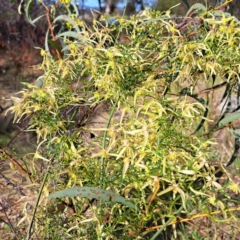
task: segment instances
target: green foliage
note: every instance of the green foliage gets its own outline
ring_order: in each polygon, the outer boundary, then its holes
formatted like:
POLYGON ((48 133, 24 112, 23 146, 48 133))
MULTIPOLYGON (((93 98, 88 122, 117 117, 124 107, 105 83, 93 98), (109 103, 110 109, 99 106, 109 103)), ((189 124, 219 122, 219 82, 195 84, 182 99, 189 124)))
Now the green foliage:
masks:
POLYGON ((118 202, 129 207, 137 210, 135 205, 130 202, 131 201, 126 201, 125 198, 122 197, 117 194, 114 193, 114 192, 97 188, 89 187, 76 187, 70 189, 64 190, 54 193, 49 196, 49 198, 71 197, 75 197, 78 196, 87 198, 91 200, 94 199, 102 200, 107 201, 118 202))
MULTIPOLYGON (((199 12, 198 16, 184 28, 179 26, 170 15, 170 10, 165 13, 147 10, 129 19, 116 17, 115 24, 109 24, 109 19, 94 20, 92 28, 81 22, 74 26, 74 20, 66 19, 76 30, 57 35, 64 43, 67 54, 58 59, 45 50, 40 50, 44 60, 39 68, 44 71, 44 75, 38 79, 35 85, 26 84, 28 88, 24 90, 22 98, 15 98, 15 104, 12 108, 18 121, 23 117, 31 115, 29 130, 35 130, 37 134, 38 146, 32 163, 41 162, 49 167, 49 176, 42 195, 42 201, 53 189, 61 192, 54 193, 53 197, 76 196, 76 192, 69 194, 74 190, 81 189, 82 197, 71 198, 75 211, 74 215, 67 215, 67 220, 58 226, 54 226, 55 216, 47 216, 47 220, 38 224, 43 213, 37 212, 38 221, 34 222, 37 232, 45 239, 48 235, 47 229, 52 229, 51 235, 59 233, 64 237, 94 239, 100 238, 113 239, 119 236, 123 239, 144 239, 147 231, 149 237, 155 239, 167 225, 182 213, 191 215, 188 206, 188 202, 207 212, 217 209, 224 210, 227 199, 220 200, 217 192, 224 192, 227 186, 222 187, 215 176, 212 149, 213 141, 192 134, 202 120, 206 120, 207 101, 197 95, 200 86, 205 83, 215 85, 214 78, 225 79, 233 88, 238 86, 239 72, 239 23, 234 17, 226 15, 221 11, 221 18, 210 11, 199 12), (98 188, 104 189, 101 199, 105 200, 105 193, 114 194, 123 205, 98 202, 94 205, 84 198, 95 198, 95 195, 83 195, 83 190, 89 191, 98 188), (129 215, 129 204, 140 209, 139 213, 133 211, 129 215), (147 227, 162 224, 157 232, 147 227), (91 211, 84 211, 85 204, 91 211), (126 39, 120 40, 124 32, 126 39)), ((33 166, 32 177, 37 183, 43 179, 43 174, 33 166)), ((239 190, 237 185, 230 179, 231 187, 239 190)), ((57 20, 64 20, 61 15, 57 20)), ((222 165, 218 166, 225 171, 222 165)))
POLYGON ((219 121, 219 126, 221 126, 238 119, 240 118, 240 113, 234 113, 230 115, 225 117, 219 121))
POLYGON ((179 0, 167 0, 169 1, 163 0, 155 0, 157 1, 152 1, 153 3, 152 5, 154 9, 161 11, 166 11, 173 7, 174 6, 179 6, 173 8, 172 11, 173 14, 182 15, 185 11, 186 6, 188 10, 189 2, 184 0, 183 1, 179 0))

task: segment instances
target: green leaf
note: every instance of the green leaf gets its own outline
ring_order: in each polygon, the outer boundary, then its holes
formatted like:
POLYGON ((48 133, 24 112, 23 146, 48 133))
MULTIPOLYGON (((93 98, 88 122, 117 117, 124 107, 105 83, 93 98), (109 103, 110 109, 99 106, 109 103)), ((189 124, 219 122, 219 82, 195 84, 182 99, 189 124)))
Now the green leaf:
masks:
POLYGON ((46 14, 44 14, 40 16, 31 21, 31 23, 33 26, 35 22, 36 22, 44 16, 46 16, 46 14))
POLYGON ((58 17, 54 19, 53 23, 56 23, 58 21, 62 21, 62 20, 70 23, 75 29, 79 34, 81 32, 78 26, 74 20, 68 16, 66 15, 62 15, 58 16, 58 17))
POLYGON ((73 8, 75 13, 74 15, 77 17, 79 16, 79 13, 77 5, 72 2, 69 4, 72 5, 73 8))
POLYGON ((49 32, 49 28, 46 33, 45 40, 45 50, 49 52, 48 40, 49 32))
POLYGON ((48 40, 48 44, 49 42, 51 46, 52 45, 58 52, 61 56, 62 58, 63 56, 63 52, 62 54, 61 46, 56 42, 58 41, 48 40))
POLYGON ((27 4, 26 5, 25 12, 26 10, 26 15, 27 19, 31 25, 35 26, 34 23, 31 18, 30 13, 30 7, 33 2, 33 0, 28 0, 27 4))
POLYGON ((197 3, 193 5, 188 11, 186 15, 187 17, 191 12, 196 11, 198 12, 203 11, 204 12, 208 10, 206 8, 203 4, 199 3, 197 3))
POLYGON ((43 86, 44 79, 45 77, 45 73, 44 75, 39 77, 36 82, 35 85, 36 86, 40 88, 43 86))
POLYGON ((188 0, 182 0, 189 10, 190 6, 188 0))
POLYGON ((218 125, 219 125, 219 127, 224 125, 235 120, 239 119, 240 117, 240 113, 238 112, 239 113, 234 113, 225 117, 220 121, 218 125))
POLYGON ((87 198, 91 200, 92 199, 102 200, 107 201, 113 202, 120 203, 136 210, 137 210, 137 207, 131 202, 127 200, 123 197, 109 190, 106 190, 93 187, 75 187, 73 188, 64 190, 53 193, 48 196, 50 198, 72 197, 74 197, 78 196, 87 198))
POLYGON ((78 32, 71 31, 68 31, 61 33, 56 36, 56 38, 63 37, 70 37, 80 40, 82 38, 82 34, 76 33, 78 32))

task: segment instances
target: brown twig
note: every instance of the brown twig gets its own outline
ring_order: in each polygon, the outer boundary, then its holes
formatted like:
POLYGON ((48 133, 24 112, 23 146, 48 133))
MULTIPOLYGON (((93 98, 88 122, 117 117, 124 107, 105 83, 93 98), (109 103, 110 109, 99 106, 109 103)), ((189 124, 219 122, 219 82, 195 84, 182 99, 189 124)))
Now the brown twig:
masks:
POLYGON ((208 93, 214 91, 223 87, 228 83, 226 82, 224 82, 222 83, 209 88, 202 90, 195 94, 196 95, 198 95, 208 93))
POLYGON ((20 196, 26 196, 24 192, 22 190, 22 188, 21 188, 17 185, 11 182, 11 180, 7 178, 4 174, 0 173, 0 177, 1 175, 3 179, 4 178, 6 182, 6 185, 11 185, 15 190, 16 188, 16 190, 20 196))
POLYGON ((204 133, 198 136, 198 137, 202 137, 210 134, 211 133, 218 131, 227 127, 233 126, 233 123, 229 123, 219 128, 215 129, 212 130, 206 133, 204 133))
POLYGON ((18 161, 13 158, 8 152, 7 154, 7 151, 0 147, 0 152, 1 152, 7 156, 13 164, 17 166, 20 170, 27 174, 30 178, 31 180, 31 176, 32 174, 28 172, 28 171, 24 169, 20 163, 18 163, 18 161))
MULTIPOLYGON (((50 9, 45 5, 43 1, 41 2, 43 6, 46 10, 46 14, 48 25, 48 27, 50 31, 51 36, 54 41, 56 41, 56 38, 53 30, 53 26, 50 19, 50 9)), ((58 50, 56 48, 55 50, 59 60, 62 59, 62 58, 58 50)))
MULTIPOLYGON (((180 223, 184 222, 188 222, 198 218, 208 217, 212 217, 211 216, 220 214, 224 212, 226 213, 227 212, 231 212, 240 211, 240 206, 236 208, 231 208, 224 211, 221 211, 221 210, 213 212, 207 213, 206 214, 204 213, 197 214, 191 217, 182 219, 180 220, 176 220, 169 223, 168 226, 169 226, 180 223)), ((146 231, 142 234, 144 235, 153 230, 159 229, 164 225, 160 225, 158 226, 150 227, 146 229, 146 231)))
POLYGON ((7 220, 7 223, 11 229, 15 236, 14 235, 15 239, 18 239, 17 234, 17 232, 13 226, 9 218, 8 217, 8 216, 5 210, 5 207, 1 201, 0 202, 0 206, 2 207, 1 212, 2 210, 7 220))
POLYGON ((77 213, 76 212, 75 207, 71 199, 70 198, 70 203, 66 203, 66 202, 58 198, 58 201, 59 199, 62 204, 70 209, 70 213, 73 214, 77 213))
POLYGON ((203 24, 203 20, 200 18, 185 18, 184 21, 176 25, 176 29, 181 30, 184 28, 185 28, 189 25, 193 23, 195 24, 199 24, 201 25, 203 24))

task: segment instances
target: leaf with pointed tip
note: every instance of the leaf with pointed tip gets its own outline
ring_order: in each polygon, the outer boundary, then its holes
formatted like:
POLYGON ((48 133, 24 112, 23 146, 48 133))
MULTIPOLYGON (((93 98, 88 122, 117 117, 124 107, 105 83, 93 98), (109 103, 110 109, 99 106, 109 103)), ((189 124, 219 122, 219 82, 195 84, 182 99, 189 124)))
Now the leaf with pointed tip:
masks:
POLYGON ((192 5, 190 9, 188 11, 186 15, 186 16, 190 15, 188 14, 194 11, 195 12, 200 12, 201 11, 206 12, 207 10, 207 9, 204 5, 200 3, 195 3, 197 4, 192 5))
POLYGON ((239 119, 240 119, 240 113, 238 112, 236 113, 234 113, 225 117, 219 122, 218 126, 220 127, 226 124, 236 120, 239 119))
POLYGON ((24 0, 21 0, 21 1, 18 7, 18 13, 21 14, 23 13, 21 11, 22 5, 24 2, 24 0))
POLYGON ((64 190, 53 193, 48 196, 50 198, 70 197, 74 197, 78 196, 87 198, 91 200, 92 199, 102 200, 107 201, 118 203, 120 203, 136 210, 137 210, 137 207, 131 202, 127 200, 123 197, 109 190, 106 190, 93 187, 75 187, 73 188, 64 190))
POLYGON ((44 14, 40 16, 31 21, 31 23, 34 27, 35 25, 33 24, 43 17, 47 15, 45 14, 44 14))
POLYGON ((49 40, 48 41, 58 52, 61 56, 62 58, 63 56, 63 54, 61 50, 61 46, 56 42, 58 41, 49 40))
POLYGON ((30 13, 30 8, 31 4, 35 1, 32 0, 28 0, 28 1, 26 5, 25 12, 26 10, 26 15, 27 19, 31 25, 35 26, 31 18, 30 13))

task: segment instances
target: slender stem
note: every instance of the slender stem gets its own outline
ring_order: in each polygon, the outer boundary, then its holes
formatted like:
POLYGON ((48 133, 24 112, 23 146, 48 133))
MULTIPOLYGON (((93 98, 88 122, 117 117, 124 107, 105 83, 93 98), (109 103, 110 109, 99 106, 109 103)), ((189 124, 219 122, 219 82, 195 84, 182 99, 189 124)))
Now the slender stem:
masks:
MULTIPOLYGON (((162 226, 159 230, 158 228, 158 230, 150 240, 155 240, 162 231, 171 223, 172 219, 173 218, 169 218, 169 220, 163 225, 162 226)), ((180 213, 183 208, 183 206, 181 206, 177 211, 175 214, 176 214, 176 215, 180 213)))
POLYGON ((47 173, 45 173, 43 181, 39 192, 38 195, 35 206, 33 214, 29 227, 26 240, 30 240, 31 238, 31 232, 33 224, 37 209, 40 199, 43 189, 48 177, 49 173, 49 170, 50 166, 49 164, 46 172, 47 173))
MULTIPOLYGON (((100 178, 100 186, 104 188, 106 187, 104 185, 103 182, 105 174, 104 171, 105 161, 105 157, 103 156, 101 157, 101 161, 100 165, 101 163, 100 178)), ((112 119, 113 115, 115 111, 120 97, 118 97, 112 109, 109 117, 108 120, 106 127, 106 128, 108 128, 112 119)), ((106 147, 107 129, 104 131, 102 147, 102 149, 105 149, 106 147)))

